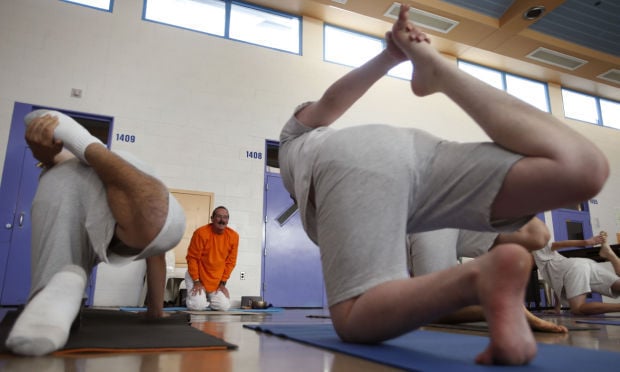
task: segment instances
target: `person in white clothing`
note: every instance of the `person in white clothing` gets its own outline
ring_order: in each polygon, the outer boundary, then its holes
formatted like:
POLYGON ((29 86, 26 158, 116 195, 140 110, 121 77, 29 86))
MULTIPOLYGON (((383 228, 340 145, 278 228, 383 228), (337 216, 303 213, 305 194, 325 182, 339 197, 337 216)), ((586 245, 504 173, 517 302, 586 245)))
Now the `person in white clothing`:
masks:
POLYGON ((36 110, 26 116, 26 140, 34 156, 44 168, 32 205, 32 257, 30 298, 15 323, 6 341, 6 346, 16 354, 38 356, 53 352, 63 347, 67 341, 71 325, 80 310, 88 277, 98 262, 117 264, 142 259, 147 261, 147 318, 164 317, 163 310, 165 278, 165 253, 179 242, 185 230, 185 216, 182 208, 164 185, 145 164, 129 154, 112 152, 84 128, 68 116, 54 111, 36 110))
POLYGON ((620 312, 620 303, 586 302, 587 294, 594 292, 616 299, 620 294, 620 260, 607 242, 607 235, 604 231, 598 235, 584 240, 568 240, 549 243, 542 249, 533 253, 536 264, 542 276, 551 286, 554 293, 555 302, 554 313, 561 313, 562 302, 568 302, 571 314, 579 315, 592 315, 613 312, 620 312), (590 246, 601 244, 599 255, 610 262, 613 269, 613 272, 591 259, 575 257, 565 257, 556 250, 563 248, 581 246, 590 246))

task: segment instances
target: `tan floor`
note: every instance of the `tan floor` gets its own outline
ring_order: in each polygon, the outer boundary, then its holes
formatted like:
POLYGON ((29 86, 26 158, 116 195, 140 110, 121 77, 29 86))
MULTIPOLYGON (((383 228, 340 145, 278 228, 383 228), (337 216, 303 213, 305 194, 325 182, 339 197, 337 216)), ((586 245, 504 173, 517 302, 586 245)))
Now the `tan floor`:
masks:
MULTIPOLYGON (((308 315, 323 316, 328 315, 324 309, 288 310, 278 313, 251 315, 192 315, 193 326, 228 342, 238 345, 238 350, 222 351, 115 354, 97 354, 67 357, 51 357, 29 358, 11 357, 0 360, 0 371, 23 371, 60 372, 69 371, 92 372, 145 372, 160 371, 169 372, 192 371, 246 372, 251 371, 289 371, 298 372, 313 371, 395 371, 396 369, 342 354, 328 351, 243 328, 241 324, 248 323, 272 322, 295 323, 305 322, 316 323, 325 323, 331 320, 318 317, 308 317, 308 315)), ((585 348, 620 352, 620 326, 602 326, 597 330, 573 331, 563 335, 536 333, 537 341, 544 343, 568 345, 585 348)), ((575 325, 576 318, 568 317, 545 317, 555 322, 566 325, 575 325)), ((486 334, 478 332, 451 331, 472 334, 486 334)), ((426 329, 440 331, 435 327, 426 329)))

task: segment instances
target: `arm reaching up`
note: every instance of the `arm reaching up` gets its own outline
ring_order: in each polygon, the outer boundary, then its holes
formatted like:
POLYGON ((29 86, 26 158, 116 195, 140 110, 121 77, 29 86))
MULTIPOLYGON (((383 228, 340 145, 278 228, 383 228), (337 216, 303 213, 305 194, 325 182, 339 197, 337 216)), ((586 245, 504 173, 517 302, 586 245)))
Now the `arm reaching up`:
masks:
POLYGON ((312 103, 297 113, 297 118, 305 125, 313 128, 317 127, 330 125, 349 109, 355 102, 365 94, 368 89, 391 69, 400 63, 406 60, 406 57, 395 44, 389 31, 386 35, 387 48, 363 65, 354 69, 332 84, 318 101, 312 103))

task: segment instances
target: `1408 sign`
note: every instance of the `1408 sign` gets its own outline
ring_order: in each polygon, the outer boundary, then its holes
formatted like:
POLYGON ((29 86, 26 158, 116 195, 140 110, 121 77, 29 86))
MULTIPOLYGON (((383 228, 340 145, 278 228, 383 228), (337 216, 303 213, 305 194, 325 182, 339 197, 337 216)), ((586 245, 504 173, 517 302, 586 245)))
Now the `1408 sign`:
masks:
POLYGON ((246 151, 246 158, 254 159, 258 159, 258 160, 262 159, 262 152, 250 151, 246 151))

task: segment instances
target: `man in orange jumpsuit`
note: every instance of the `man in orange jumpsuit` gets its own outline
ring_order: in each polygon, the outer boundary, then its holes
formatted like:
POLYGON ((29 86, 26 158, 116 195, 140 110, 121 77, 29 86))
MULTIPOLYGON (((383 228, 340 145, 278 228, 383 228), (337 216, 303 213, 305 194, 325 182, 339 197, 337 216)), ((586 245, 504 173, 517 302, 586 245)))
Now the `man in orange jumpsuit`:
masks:
POLYGON ((239 236, 237 232, 228 227, 229 215, 227 208, 220 206, 213 211, 210 224, 198 228, 193 234, 186 257, 188 268, 185 278, 187 290, 186 306, 191 310, 205 310, 208 306, 213 310, 220 310, 227 311, 230 307, 230 295, 225 285, 236 263, 239 240, 239 236))

